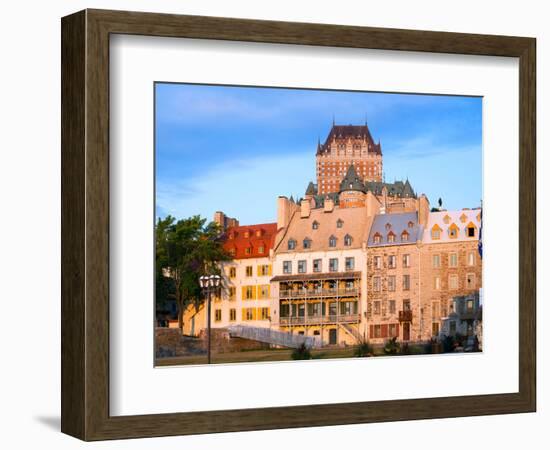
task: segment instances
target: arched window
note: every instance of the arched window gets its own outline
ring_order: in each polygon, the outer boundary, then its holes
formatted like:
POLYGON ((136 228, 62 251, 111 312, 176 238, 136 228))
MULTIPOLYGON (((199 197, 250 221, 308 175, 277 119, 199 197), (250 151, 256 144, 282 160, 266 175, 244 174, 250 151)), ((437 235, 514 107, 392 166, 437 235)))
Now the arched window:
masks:
POLYGON ((336 247, 337 240, 335 236, 331 235, 329 239, 329 247, 336 247))
POLYGON ((408 228, 413 228, 414 224, 412 221, 409 221, 408 224, 408 228))
POLYGON ((303 248, 306 249, 310 249, 312 240, 306 237, 303 241, 303 248))
POLYGON ((394 233, 390 231, 390 233, 388 233, 387 239, 388 243, 394 243, 395 241, 395 235, 394 233))
POLYGON ((312 224, 312 228, 313 230, 317 230, 319 227, 319 223, 316 221, 315 220, 312 224))
POLYGON ((344 245, 347 246, 351 246, 352 242, 352 237, 348 234, 346 234, 344 238, 344 245))
POLYGON ((292 239, 289 239, 288 244, 288 250, 294 250, 296 247, 296 240, 292 239))
POLYGON ((432 240, 439 240, 440 238, 441 228, 436 224, 432 227, 431 232, 431 236, 432 240))
POLYGON ((337 228, 342 228, 344 223, 343 220, 339 219, 337 221, 337 228))
POLYGON ((403 242, 407 242, 409 239, 409 233, 405 230, 404 230, 401 235, 401 241, 403 242))
POLYGON ((373 241, 375 244, 379 244, 381 241, 382 236, 377 232, 373 237, 373 241))
POLYGON ((452 223, 449 228, 448 231, 449 237, 452 239, 456 239, 458 236, 459 229, 457 225, 454 223, 452 223))

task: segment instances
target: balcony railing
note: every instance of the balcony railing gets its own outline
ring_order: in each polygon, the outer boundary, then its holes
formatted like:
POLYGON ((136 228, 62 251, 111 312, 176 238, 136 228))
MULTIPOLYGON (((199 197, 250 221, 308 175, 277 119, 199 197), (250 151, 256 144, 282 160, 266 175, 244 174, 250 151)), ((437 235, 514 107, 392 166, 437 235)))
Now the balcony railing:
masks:
POLYGON ((399 311, 399 321, 402 322, 411 322, 412 320, 412 310, 402 310, 404 311, 399 311))
POLYGON ((333 297, 337 296, 342 297, 359 296, 360 292, 360 288, 346 288, 342 289, 331 288, 327 289, 310 289, 306 290, 302 289, 296 290, 280 290, 279 295, 280 298, 284 298, 327 297, 333 297))
POLYGON ((342 323, 353 323, 358 322, 360 318, 359 314, 353 314, 349 315, 331 315, 321 316, 315 315, 304 317, 306 316, 288 317, 280 317, 280 325, 285 326, 298 325, 302 325, 306 324, 311 325, 319 324, 342 323))

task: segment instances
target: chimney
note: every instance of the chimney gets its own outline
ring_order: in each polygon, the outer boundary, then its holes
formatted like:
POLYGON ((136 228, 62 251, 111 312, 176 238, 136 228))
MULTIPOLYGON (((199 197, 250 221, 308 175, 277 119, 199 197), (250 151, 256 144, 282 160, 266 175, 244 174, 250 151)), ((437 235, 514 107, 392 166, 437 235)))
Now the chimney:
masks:
POLYGON ((286 228, 289 223, 293 213, 298 209, 298 205, 291 201, 285 196, 279 196, 277 200, 277 227, 279 231, 282 228, 286 228))
POLYGON ((309 199, 304 199, 301 201, 300 208, 300 217, 303 218, 308 218, 310 215, 311 204, 309 199))
POLYGON ((223 231, 225 231, 230 227, 237 227, 239 226, 239 222, 236 218, 232 218, 227 216, 221 211, 215 211, 213 221, 219 225, 223 231))
POLYGON ((332 198, 326 197, 324 203, 324 212, 332 212, 334 208, 334 201, 332 198))
POLYGON ((420 225, 427 225, 430 208, 429 201, 425 194, 421 194, 417 201, 418 216, 418 220, 420 225))
POLYGON ((373 216, 379 213, 383 213, 383 211, 379 201, 373 193, 369 190, 366 195, 365 198, 366 212, 367 216, 373 216))

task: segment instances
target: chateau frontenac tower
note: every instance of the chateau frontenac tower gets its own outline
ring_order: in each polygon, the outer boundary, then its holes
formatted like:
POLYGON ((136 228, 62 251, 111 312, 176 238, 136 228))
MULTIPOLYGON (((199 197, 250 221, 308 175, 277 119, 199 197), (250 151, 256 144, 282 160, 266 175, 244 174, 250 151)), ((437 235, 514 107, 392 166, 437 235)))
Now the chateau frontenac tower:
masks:
POLYGON ((333 125, 324 144, 318 143, 316 157, 317 183, 317 194, 323 194, 337 192, 350 166, 354 165, 358 177, 365 181, 382 182, 382 169, 383 171, 381 144, 374 141, 367 125, 333 125))

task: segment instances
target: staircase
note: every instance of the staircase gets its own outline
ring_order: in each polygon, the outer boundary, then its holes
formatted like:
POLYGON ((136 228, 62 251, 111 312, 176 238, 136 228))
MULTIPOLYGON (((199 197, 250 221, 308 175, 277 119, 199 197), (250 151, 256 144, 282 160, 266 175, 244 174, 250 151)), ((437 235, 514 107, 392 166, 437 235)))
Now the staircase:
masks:
POLYGON ((237 337, 266 343, 291 348, 298 348, 302 345, 304 345, 308 348, 319 348, 323 346, 322 339, 318 336, 306 336, 273 330, 266 328, 255 327, 239 325, 228 326, 228 332, 231 337, 237 337))
POLYGON ((340 323, 341 327, 359 343, 360 343, 364 340, 362 335, 360 333, 357 328, 347 323, 340 323))

